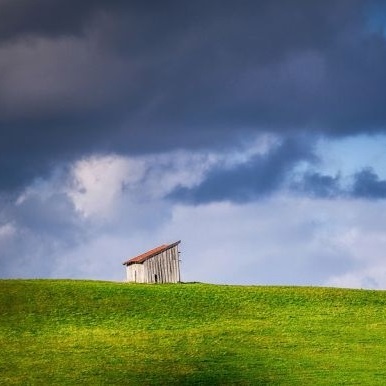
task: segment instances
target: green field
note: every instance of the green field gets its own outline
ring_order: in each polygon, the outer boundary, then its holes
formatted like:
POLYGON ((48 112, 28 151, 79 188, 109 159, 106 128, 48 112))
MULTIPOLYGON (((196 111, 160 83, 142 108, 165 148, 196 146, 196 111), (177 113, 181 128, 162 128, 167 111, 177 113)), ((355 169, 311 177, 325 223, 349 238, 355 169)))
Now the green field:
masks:
POLYGON ((386 385, 386 292, 332 289, 327 288, 227 286, 201 284, 145 285, 104 282, 56 280, 0 280, 0 385, 110 385, 121 384, 144 385, 257 385, 261 384, 296 385, 386 385))

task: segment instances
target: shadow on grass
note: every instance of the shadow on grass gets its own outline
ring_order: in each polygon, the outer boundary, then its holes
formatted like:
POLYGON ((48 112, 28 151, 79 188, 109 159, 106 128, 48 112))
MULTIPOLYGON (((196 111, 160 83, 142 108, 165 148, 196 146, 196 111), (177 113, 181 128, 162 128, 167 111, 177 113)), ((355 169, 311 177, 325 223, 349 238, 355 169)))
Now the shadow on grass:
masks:
POLYGON ((267 363, 263 360, 255 357, 248 363, 244 363, 242 358, 232 355, 221 355, 207 354, 197 358, 182 359, 175 362, 168 361, 155 363, 148 363, 134 374, 132 374, 131 382, 143 385, 179 385, 183 386, 196 385, 210 385, 214 386, 235 385, 279 385, 284 383, 289 378, 285 371, 282 372, 277 369, 269 368, 267 363), (164 367, 164 372, 159 371, 164 367))
POLYGON ((230 385, 268 385, 277 383, 266 371, 261 364, 255 363, 252 368, 248 368, 241 363, 235 363, 223 362, 223 357, 213 357, 206 361, 195 361, 193 370, 190 374, 176 375, 172 383, 175 385, 211 385, 215 386, 230 385))

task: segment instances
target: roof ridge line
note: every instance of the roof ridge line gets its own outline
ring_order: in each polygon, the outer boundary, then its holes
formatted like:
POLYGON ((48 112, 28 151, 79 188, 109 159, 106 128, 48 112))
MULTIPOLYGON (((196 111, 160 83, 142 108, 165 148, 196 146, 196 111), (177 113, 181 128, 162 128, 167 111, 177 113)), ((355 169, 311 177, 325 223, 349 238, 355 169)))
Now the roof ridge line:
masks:
POLYGON ((136 256, 124 262, 123 265, 128 265, 136 263, 141 263, 148 259, 169 249, 172 248, 177 245, 180 244, 181 240, 178 241, 170 244, 164 244, 136 256))

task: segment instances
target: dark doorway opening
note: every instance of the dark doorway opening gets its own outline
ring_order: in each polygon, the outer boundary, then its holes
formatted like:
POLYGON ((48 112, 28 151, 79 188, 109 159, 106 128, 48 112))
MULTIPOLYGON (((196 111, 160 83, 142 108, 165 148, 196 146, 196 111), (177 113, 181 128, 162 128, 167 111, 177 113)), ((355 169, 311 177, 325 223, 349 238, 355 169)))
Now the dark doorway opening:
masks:
POLYGON ((158 283, 158 278, 157 274, 154 274, 154 279, 155 283, 158 283))

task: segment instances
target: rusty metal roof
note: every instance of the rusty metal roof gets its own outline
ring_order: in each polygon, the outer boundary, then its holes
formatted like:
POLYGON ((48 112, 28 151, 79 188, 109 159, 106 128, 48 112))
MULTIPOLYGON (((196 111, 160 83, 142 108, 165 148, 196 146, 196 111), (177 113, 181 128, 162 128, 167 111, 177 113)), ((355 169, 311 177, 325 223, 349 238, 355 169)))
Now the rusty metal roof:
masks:
POLYGON ((130 259, 123 263, 123 265, 129 265, 138 263, 142 263, 148 259, 157 255, 167 250, 172 248, 177 245, 182 241, 178 241, 171 244, 165 244, 155 248, 137 256, 130 259))

